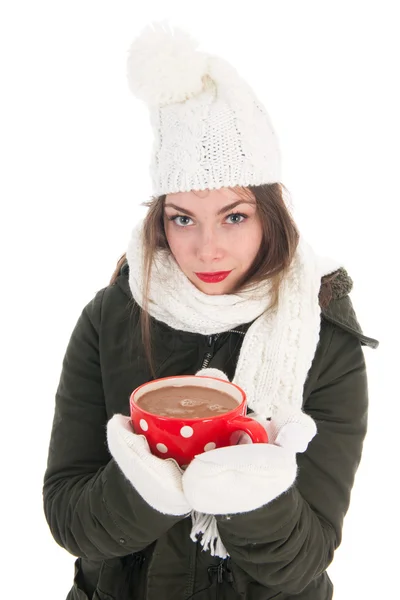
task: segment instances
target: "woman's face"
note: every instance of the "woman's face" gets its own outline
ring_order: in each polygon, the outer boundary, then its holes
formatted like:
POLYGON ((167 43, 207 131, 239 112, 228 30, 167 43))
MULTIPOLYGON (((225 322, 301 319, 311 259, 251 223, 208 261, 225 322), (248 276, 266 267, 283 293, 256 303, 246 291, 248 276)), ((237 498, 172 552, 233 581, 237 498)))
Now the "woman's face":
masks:
POLYGON ((206 190, 202 192, 181 192, 167 195, 165 200, 164 221, 166 236, 174 258, 185 275, 199 290, 209 295, 229 294, 234 288, 236 283, 247 273, 257 254, 262 240, 262 226, 257 212, 255 199, 248 198, 244 199, 227 187, 216 190, 206 190), (227 276, 214 276, 219 272, 230 272, 227 276), (204 274, 215 274, 210 279, 204 274))

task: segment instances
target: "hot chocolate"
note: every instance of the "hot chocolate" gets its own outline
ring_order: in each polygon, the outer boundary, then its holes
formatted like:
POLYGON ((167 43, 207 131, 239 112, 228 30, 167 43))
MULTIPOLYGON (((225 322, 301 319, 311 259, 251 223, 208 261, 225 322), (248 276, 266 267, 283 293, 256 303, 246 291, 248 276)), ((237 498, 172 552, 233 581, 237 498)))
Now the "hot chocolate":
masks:
POLYGON ((137 400, 138 407, 150 413, 173 418, 204 418, 216 416, 226 413, 238 407, 237 401, 229 395, 223 392, 209 388, 191 385, 179 386, 170 385, 145 393, 137 400))

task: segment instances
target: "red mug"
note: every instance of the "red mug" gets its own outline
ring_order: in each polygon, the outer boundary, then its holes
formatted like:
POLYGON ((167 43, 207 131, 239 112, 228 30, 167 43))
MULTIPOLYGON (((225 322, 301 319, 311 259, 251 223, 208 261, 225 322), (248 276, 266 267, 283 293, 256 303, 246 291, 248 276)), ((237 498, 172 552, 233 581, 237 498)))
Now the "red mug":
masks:
POLYGON ((267 432, 261 424, 246 416, 247 403, 245 392, 237 385, 227 381, 207 376, 183 376, 163 377, 144 384, 134 390, 130 397, 130 410, 132 426, 136 434, 140 434, 146 437, 152 454, 161 458, 172 458, 178 463, 180 467, 185 468, 193 459, 197 455, 213 449, 237 444, 241 436, 246 433, 252 443, 268 443, 267 432), (136 403, 145 393, 167 386, 187 386, 187 385, 210 388, 229 394, 238 404, 235 408, 225 413, 210 417, 198 418, 179 418, 163 416, 147 412, 136 403))

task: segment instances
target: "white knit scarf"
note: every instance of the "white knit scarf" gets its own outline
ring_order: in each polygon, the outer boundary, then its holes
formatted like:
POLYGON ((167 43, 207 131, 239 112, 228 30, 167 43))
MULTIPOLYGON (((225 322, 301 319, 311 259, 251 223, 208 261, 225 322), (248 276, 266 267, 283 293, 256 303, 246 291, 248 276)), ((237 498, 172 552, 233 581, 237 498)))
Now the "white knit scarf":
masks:
MULTIPOLYGON (((294 408, 301 410, 304 383, 311 365, 319 339, 320 321, 319 291, 322 277, 340 268, 340 264, 333 260, 317 256, 301 236, 293 261, 281 283, 278 304, 273 310, 267 310, 271 302, 271 287, 268 281, 256 285, 250 292, 224 295, 207 295, 196 288, 183 273, 168 250, 157 251, 152 267, 148 309, 151 316, 177 330, 209 335, 228 331, 242 324, 254 321, 244 337, 233 381, 245 391, 249 408, 262 417, 272 417, 275 409, 283 402, 292 404, 294 408)), ((143 222, 134 228, 127 250, 130 289, 136 302, 143 307, 143 222)), ((211 553, 223 557, 227 555, 218 535, 215 519, 209 515, 193 514, 192 536, 201 531, 203 535, 202 543, 205 549, 210 546, 211 553)))

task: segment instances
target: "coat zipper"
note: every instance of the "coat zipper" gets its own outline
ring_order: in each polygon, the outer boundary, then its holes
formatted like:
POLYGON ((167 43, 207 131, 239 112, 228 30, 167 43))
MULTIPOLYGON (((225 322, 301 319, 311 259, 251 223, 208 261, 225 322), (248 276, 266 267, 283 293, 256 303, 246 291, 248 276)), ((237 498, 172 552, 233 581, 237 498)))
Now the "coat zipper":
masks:
MULTIPOLYGON (((208 336, 207 343, 207 347, 208 345, 209 349, 204 356, 203 361, 201 368, 202 369, 206 368, 209 364, 213 356, 213 353, 216 341, 221 334, 215 334, 208 336)), ((234 333, 239 334, 244 336, 245 332, 240 331, 236 330, 231 330, 226 333, 234 333)))
POLYGON ((216 335, 212 335, 208 336, 207 341, 207 346, 211 349, 206 352, 206 353, 203 359, 203 363, 202 364, 201 369, 203 369, 207 367, 213 355, 213 352, 216 340, 217 340, 220 334, 214 334, 216 335))
POLYGON ((125 594, 126 592, 130 595, 132 594, 137 583, 139 582, 139 586, 142 578, 140 577, 141 573, 141 569, 143 564, 145 560, 145 556, 140 552, 136 553, 133 553, 130 557, 131 562, 130 563, 125 581, 123 585, 122 593, 125 594))
POLYGON ((215 599, 218 600, 219 596, 220 588, 220 584, 227 582, 232 584, 233 580, 233 575, 230 569, 229 562, 229 557, 226 562, 223 558, 219 564, 208 568, 209 578, 211 582, 214 580, 214 575, 216 575, 216 581, 217 585, 216 588, 216 594, 215 599))

